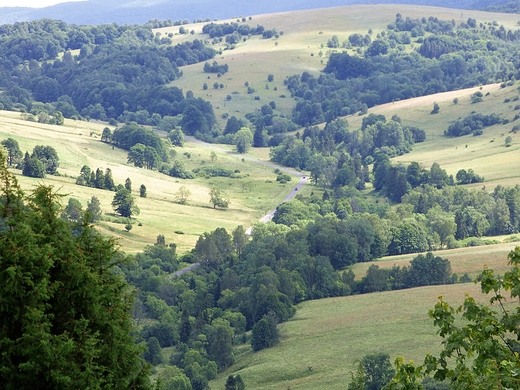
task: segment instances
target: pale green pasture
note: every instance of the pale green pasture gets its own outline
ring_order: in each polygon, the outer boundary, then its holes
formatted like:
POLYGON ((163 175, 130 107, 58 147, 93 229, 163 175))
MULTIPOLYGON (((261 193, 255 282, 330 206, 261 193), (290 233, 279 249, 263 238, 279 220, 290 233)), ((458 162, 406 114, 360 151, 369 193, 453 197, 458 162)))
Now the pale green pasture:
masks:
MULTIPOLYGON (((394 161, 406 164, 412 161, 417 161, 428 170, 435 161, 449 173, 455 175, 461 169, 473 169, 476 173, 485 178, 485 182, 469 186, 480 189, 484 184, 489 191, 497 185, 511 186, 519 183, 520 151, 520 133, 514 134, 509 132, 518 121, 513 122, 513 118, 520 111, 513 109, 520 101, 504 103, 506 99, 512 99, 519 96, 517 85, 500 89, 499 83, 485 86, 433 95, 391 103, 372 108, 367 113, 383 114, 389 119, 394 115, 399 115, 403 124, 415 126, 425 130, 427 137, 426 141, 414 145, 412 152, 395 158, 394 161), (499 124, 483 129, 483 135, 477 137, 470 135, 454 138, 445 136, 444 132, 450 124, 473 113, 476 112, 488 115, 495 113, 511 122, 504 124, 499 124), (471 104, 471 94, 480 91, 485 95, 481 103, 471 104), (435 115, 430 114, 434 101, 440 105, 440 113, 435 115), (512 146, 505 148, 505 139, 508 135, 512 137, 512 146), (460 99, 458 104, 452 103, 455 98, 460 99)), ((347 118, 352 129, 360 128, 363 117, 354 115, 347 118)))
MULTIPOLYGON (((201 233, 223 227, 230 231, 239 225, 251 226, 265 213, 272 209, 291 190, 293 182, 283 185, 277 183, 273 169, 245 159, 240 155, 216 149, 217 159, 213 164, 232 170, 238 169, 242 178, 197 178, 193 180, 184 180, 170 177, 157 172, 134 167, 127 163, 127 151, 112 147, 100 141, 99 137, 105 125, 97 123, 67 121, 65 126, 51 126, 21 120, 18 113, 1 111, 0 116, 0 139, 11 137, 18 141, 22 150, 31 152, 35 145, 50 145, 56 149, 60 158, 60 176, 47 176, 44 180, 22 177, 19 170, 13 170, 23 188, 29 190, 40 183, 53 185, 58 192, 67 195, 61 203, 66 204, 68 196, 76 198, 85 206, 93 195, 99 198, 103 212, 109 216, 114 214, 111 205, 113 192, 74 185, 82 165, 89 165, 93 170, 111 168, 115 183, 122 183, 130 177, 135 201, 141 212, 136 218, 131 231, 126 233, 123 224, 101 222, 99 229, 103 232, 115 237, 123 250, 131 252, 141 250, 146 245, 154 243, 157 235, 163 234, 168 242, 176 242, 179 252, 185 252, 193 247, 201 233), (228 210, 213 209, 210 203, 209 191, 211 187, 219 187, 230 201, 228 210), (176 194, 182 185, 188 188, 191 194, 186 206, 176 203, 176 194), (139 188, 142 183, 147 187, 147 198, 139 198, 139 188)), ((211 149, 201 145, 188 142, 184 148, 178 148, 176 157, 185 162, 187 170, 210 164, 211 149), (186 157, 183 152, 189 152, 190 158, 186 157)))
POLYGON ((350 381, 349 371, 355 370, 355 361, 367 354, 383 352, 390 354, 392 361, 398 354, 419 364, 427 352, 437 353, 440 349, 440 340, 427 313, 435 304, 440 295, 455 306, 463 301, 465 293, 469 293, 479 301, 485 302, 476 284, 465 284, 425 287, 413 289, 310 301, 298 305, 297 313, 291 320, 279 326, 283 336, 280 345, 255 353, 245 347, 239 347, 238 351, 239 356, 238 363, 221 374, 218 379, 210 384, 212 389, 223 388, 228 374, 240 374, 248 389, 345 389, 350 381))
MULTIPOLYGON (((394 22, 396 13, 415 18, 434 16, 444 20, 460 21, 462 12, 465 21, 470 17, 476 19, 478 23, 497 21, 506 28, 517 29, 518 16, 513 15, 410 5, 358 5, 257 15, 244 23, 254 26, 261 24, 267 29, 275 28, 285 33, 277 39, 262 39, 258 36, 253 36, 245 42, 239 42, 234 50, 225 50, 225 42, 213 46, 217 50, 222 50, 222 54, 217 56, 215 60, 229 65, 229 72, 218 78, 216 74, 203 73, 203 64, 196 64, 182 67, 183 76, 171 83, 185 91, 192 90, 197 97, 201 97, 212 102, 218 120, 221 126, 225 125, 222 114, 235 115, 239 118, 263 105, 275 100, 277 110, 289 115, 295 103, 282 81, 287 77, 307 71, 318 76, 327 63, 327 41, 337 34, 340 44, 354 33, 366 34, 371 27, 373 31, 372 38, 385 29, 388 24, 394 22), (253 94, 247 94, 246 81, 257 91, 253 94), (213 89, 213 82, 225 84, 223 89, 213 89), (273 74, 275 78, 272 83, 267 83, 267 74, 273 74), (205 81, 208 85, 208 90, 204 91, 201 87, 205 81), (232 96, 231 101, 225 101, 228 94, 232 96), (259 96, 261 101, 255 101, 253 96, 259 96), (323 57, 318 56, 321 49, 323 57), (279 96, 286 95, 286 99, 279 96)), ((194 30, 196 34, 178 35, 179 26, 169 27, 153 30, 162 34, 170 32, 174 33, 173 44, 195 39, 211 40, 208 36, 201 33, 204 23, 184 25, 187 30, 194 30)), ((236 22, 236 19, 217 21, 217 23, 236 22)))

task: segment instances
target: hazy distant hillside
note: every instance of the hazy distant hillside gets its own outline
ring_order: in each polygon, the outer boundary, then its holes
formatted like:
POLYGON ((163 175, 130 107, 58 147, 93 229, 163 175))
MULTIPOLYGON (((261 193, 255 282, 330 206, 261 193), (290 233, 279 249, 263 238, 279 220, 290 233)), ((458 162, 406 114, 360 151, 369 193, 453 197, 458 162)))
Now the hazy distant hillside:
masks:
POLYGON ((154 0, 88 0, 80 3, 65 3, 41 9, 27 8, 1 8, 0 24, 12 23, 18 21, 27 21, 44 18, 49 18, 63 20, 69 23, 84 24, 100 24, 116 22, 122 24, 144 23, 152 19, 193 20, 206 18, 219 19, 286 11, 338 6, 342 5, 394 3, 423 5, 468 9, 481 9, 507 3, 511 0, 318 0, 314 1, 302 0, 289 0, 283 1, 267 0, 260 2, 254 2, 230 0, 189 0, 182 1, 154 0))

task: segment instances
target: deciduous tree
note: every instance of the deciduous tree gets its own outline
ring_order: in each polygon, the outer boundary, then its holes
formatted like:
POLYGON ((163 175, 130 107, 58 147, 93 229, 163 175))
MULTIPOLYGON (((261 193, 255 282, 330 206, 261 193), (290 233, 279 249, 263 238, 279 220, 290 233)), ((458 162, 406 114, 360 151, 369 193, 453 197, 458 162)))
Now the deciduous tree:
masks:
POLYGON ((210 203, 212 203, 214 208, 218 207, 221 208, 228 208, 229 202, 229 200, 225 199, 223 194, 221 190, 217 188, 211 188, 209 193, 210 197, 210 203))

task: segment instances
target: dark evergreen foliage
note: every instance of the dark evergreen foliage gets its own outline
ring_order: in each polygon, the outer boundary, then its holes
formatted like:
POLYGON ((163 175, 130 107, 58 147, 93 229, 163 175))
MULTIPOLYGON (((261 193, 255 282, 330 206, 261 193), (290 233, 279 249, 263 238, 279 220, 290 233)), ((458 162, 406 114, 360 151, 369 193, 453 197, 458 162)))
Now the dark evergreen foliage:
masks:
POLYGON ((114 272, 114 265, 122 260, 122 256, 114 248, 113 242, 102 237, 85 222, 77 234, 73 234, 69 223, 58 217, 59 197, 50 187, 39 186, 29 198, 21 192, 15 180, 3 164, 0 170, 3 184, 1 212, 2 218, 0 274, 2 289, 0 311, 1 382, 4 389, 36 388, 49 389, 103 388, 126 389, 130 388, 141 389, 150 388, 146 365, 140 358, 141 349, 131 335, 131 319, 129 313, 133 300, 131 290, 125 281, 114 272))

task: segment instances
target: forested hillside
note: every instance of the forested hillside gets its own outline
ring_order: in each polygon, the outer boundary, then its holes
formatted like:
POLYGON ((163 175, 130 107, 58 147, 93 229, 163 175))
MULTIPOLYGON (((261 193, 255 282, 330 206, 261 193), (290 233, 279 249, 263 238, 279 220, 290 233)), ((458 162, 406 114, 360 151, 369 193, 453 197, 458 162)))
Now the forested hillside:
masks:
MULTIPOLYGON (((520 229, 520 186, 511 167, 518 163, 520 95, 517 84, 520 32, 513 17, 485 13, 449 18, 453 11, 431 8, 413 8, 411 17, 394 5, 374 17, 373 25, 353 19, 357 8, 316 11, 315 25, 303 28, 285 15, 240 17, 230 20, 156 20, 143 24, 74 25, 51 19, 0 25, 0 109, 10 111, 0 123, 8 167, 29 186, 44 178, 81 194, 80 201, 69 195, 68 204, 49 206, 74 238, 90 222, 107 234, 121 234, 127 244, 144 231, 148 232, 137 252, 120 256, 109 272, 123 277, 136 288, 133 330, 158 389, 204 389, 226 376, 226 388, 242 389, 254 381, 240 358, 277 345, 284 336, 279 325, 290 320, 304 301, 472 281, 466 269, 454 272, 449 257, 434 252, 518 241, 520 229), (271 222, 243 226, 271 208, 289 192, 294 198, 278 205, 271 222), (376 260, 392 255, 410 255, 410 262, 380 268, 376 260), (354 26, 325 24, 336 13, 354 26), (193 240, 180 241, 185 228, 198 233, 193 240), (368 262, 362 273, 354 274, 354 266, 368 262), (496 161, 488 165, 479 161, 483 154, 496 161), (100 199, 111 206, 114 212, 102 210, 100 199), (292 183, 297 174, 302 181, 298 188, 292 183), (180 269, 193 264, 189 273, 180 269)), ((378 358, 387 365, 389 356, 356 357, 364 364, 378 358)), ((311 365, 305 375, 314 376, 311 365)))

